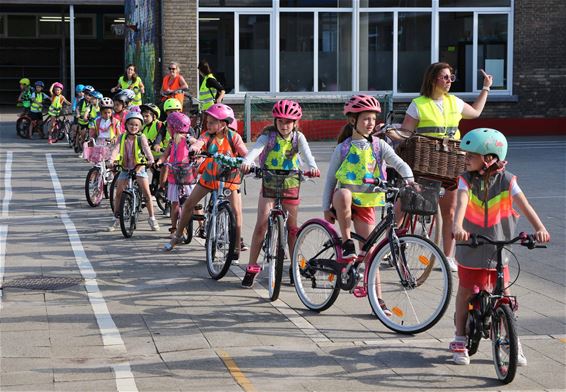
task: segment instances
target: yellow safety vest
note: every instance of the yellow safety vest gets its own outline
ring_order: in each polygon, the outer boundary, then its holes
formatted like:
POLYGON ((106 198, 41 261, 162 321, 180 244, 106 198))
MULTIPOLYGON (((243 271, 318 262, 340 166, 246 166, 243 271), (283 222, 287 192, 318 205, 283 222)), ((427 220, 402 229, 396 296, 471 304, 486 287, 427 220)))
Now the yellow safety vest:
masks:
POLYGON ((31 106, 30 108, 31 112, 40 113, 42 112, 43 106, 43 101, 46 96, 46 94, 42 92, 38 93, 36 92, 32 94, 31 101, 31 106))
POLYGON ((85 114, 89 109, 89 105, 85 99, 83 99, 81 105, 79 109, 79 116, 78 123, 83 126, 88 124, 88 118, 86 121, 83 119, 85 114))
POLYGON ((217 90, 213 88, 209 88, 206 86, 208 78, 216 79, 212 73, 205 76, 199 90, 199 99, 201 102, 201 109, 206 110, 214 104, 214 98, 217 94, 217 90))
POLYGON ((118 80, 121 90, 127 89, 131 89, 135 94, 134 98, 132 101, 131 105, 136 106, 138 106, 142 104, 141 93, 141 88, 140 86, 141 82, 141 78, 138 76, 135 82, 132 83, 132 82, 128 80, 124 80, 124 76, 120 76, 119 81, 118 80))
POLYGON ((425 96, 421 96, 413 100, 417 107, 419 115, 419 120, 416 131, 419 134, 436 137, 448 137, 459 140, 461 136, 458 128, 462 115, 458 110, 456 97, 453 95, 443 95, 443 113, 431 98, 425 96))
POLYGON ((385 196, 383 192, 373 192, 373 185, 363 183, 364 178, 380 178, 380 169, 375 158, 371 147, 363 150, 358 148, 353 142, 348 152, 341 165, 336 173, 336 178, 341 188, 349 189, 352 193, 352 202, 355 206, 362 207, 373 207, 385 205, 385 196))
POLYGON ((51 116, 57 116, 60 114, 62 107, 63 97, 62 95, 56 96, 56 95, 52 97, 52 102, 48 110, 48 114, 51 116))
MULTIPOLYGON (((160 121, 156 120, 154 121, 148 125, 144 125, 142 132, 146 137, 147 138, 151 148, 151 145, 156 139, 158 135, 160 130, 156 129, 159 122, 160 121)), ((161 152, 157 152, 152 149, 152 156, 157 157, 161 155, 161 152)), ((164 147, 166 145, 166 141, 164 140, 160 143, 160 147, 164 147)), ((163 129, 163 122, 160 129, 163 129)), ((168 135, 167 131, 165 135, 168 135)))
MULTIPOLYGON (((141 135, 136 135, 134 142, 134 157, 136 165, 143 164, 147 163, 147 159, 141 147, 141 135)), ((120 145, 119 154, 116 160, 119 162, 120 166, 124 167, 125 145, 125 141, 129 134, 125 133, 120 136, 120 145)))

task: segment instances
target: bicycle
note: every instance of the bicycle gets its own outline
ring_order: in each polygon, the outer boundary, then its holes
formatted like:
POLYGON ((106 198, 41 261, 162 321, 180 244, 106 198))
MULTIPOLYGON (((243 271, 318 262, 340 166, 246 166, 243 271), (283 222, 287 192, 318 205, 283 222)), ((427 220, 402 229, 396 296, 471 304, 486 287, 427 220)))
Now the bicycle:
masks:
POLYGON ((152 172, 152 179, 150 185, 149 183, 150 191, 151 195, 155 197, 156 203, 159 209, 163 212, 170 208, 170 203, 167 197, 166 191, 160 187, 160 181, 161 171, 157 168, 151 168, 152 172))
POLYGON ((517 281, 520 271, 520 263, 518 276, 505 288, 503 269, 503 251, 507 245, 511 245, 520 241, 520 245, 524 246, 531 250, 535 248, 547 248, 543 245, 537 245, 534 236, 522 232, 516 237, 507 241, 496 241, 482 235, 471 234, 469 243, 460 243, 456 246, 468 246, 474 248, 484 245, 495 245, 497 254, 496 274, 497 278, 495 287, 492 292, 485 290, 478 291, 470 300, 468 307, 469 311, 466 324, 467 344, 468 354, 471 356, 476 353, 482 338, 491 339, 494 364, 497 377, 504 384, 510 383, 516 375, 518 355, 518 337, 516 329, 515 312, 518 308, 518 303, 515 296, 506 295, 504 291, 510 287, 517 281))
POLYGON ((262 249, 263 253, 262 264, 262 270, 268 265, 268 291, 270 300, 274 301, 278 299, 280 291, 283 272, 283 266, 288 237, 287 228, 288 212, 283 208, 282 200, 287 199, 299 199, 300 182, 308 175, 301 170, 291 170, 271 169, 252 167, 250 172, 255 173, 256 177, 262 179, 262 190, 264 198, 271 198, 275 200, 273 206, 269 212, 267 230, 263 242, 262 249))
POLYGON ((45 122, 45 118, 49 116, 47 112, 42 113, 42 117, 40 120, 36 120, 32 119, 29 112, 24 112, 19 115, 18 121, 17 119, 16 123, 16 127, 17 135, 22 138, 28 139, 32 139, 34 133, 39 134, 41 139, 45 138, 45 134, 43 128, 45 122))
POLYGON ((110 185, 117 176, 114 176, 114 171, 107 168, 106 161, 110 158, 111 152, 108 145, 95 145, 85 150, 85 158, 94 165, 88 172, 85 181, 84 189, 87 202, 92 207, 96 207, 100 205, 103 197, 108 198, 110 185))
MULTIPOLYGON (((177 187, 178 200, 180 208, 177 223, 181 215, 182 207, 188 196, 185 191, 185 185, 194 185, 198 180, 198 169, 199 165, 195 161, 187 163, 177 163, 173 164, 169 163, 165 163, 162 165, 169 167, 175 179, 175 183, 177 187)), ((189 225, 192 224, 192 218, 187 226, 183 231, 182 240, 186 245, 191 242, 193 234, 192 229, 189 225)))
POLYGON ((142 210, 145 206, 145 202, 142 197, 139 187, 136 180, 137 168, 140 166, 146 166, 137 164, 134 169, 128 170, 128 179, 126 187, 122 192, 118 214, 122 233, 125 238, 130 238, 132 237, 137 225, 138 217, 142 210))
POLYGON ((449 304, 452 290, 452 279, 445 256, 433 242, 421 236, 406 233, 405 229, 397 229, 394 205, 401 189, 378 179, 368 178, 363 183, 371 184, 373 192, 385 192, 386 215, 363 242, 359 256, 352 261, 345 261, 342 257, 342 240, 331 224, 322 219, 311 219, 300 227, 293 252, 292 263, 295 288, 300 300, 308 309, 319 312, 326 310, 335 302, 341 290, 348 291, 358 298, 368 297, 373 312, 387 328, 402 334, 413 334, 425 331, 433 326, 441 319, 449 304))
POLYGON ((63 140, 66 137, 68 142, 70 139, 70 131, 71 123, 67 117, 70 113, 62 110, 56 117, 52 117, 48 122, 49 135, 52 136, 52 140, 55 142, 63 140))

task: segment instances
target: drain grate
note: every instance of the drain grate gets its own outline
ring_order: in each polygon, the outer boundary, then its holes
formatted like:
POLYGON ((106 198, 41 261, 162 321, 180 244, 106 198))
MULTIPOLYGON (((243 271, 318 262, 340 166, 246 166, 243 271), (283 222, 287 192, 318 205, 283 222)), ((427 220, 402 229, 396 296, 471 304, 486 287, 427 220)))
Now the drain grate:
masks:
POLYGON ((6 281, 2 285, 2 289, 13 288, 33 290, 58 290, 67 288, 84 283, 82 278, 68 277, 30 276, 6 281))

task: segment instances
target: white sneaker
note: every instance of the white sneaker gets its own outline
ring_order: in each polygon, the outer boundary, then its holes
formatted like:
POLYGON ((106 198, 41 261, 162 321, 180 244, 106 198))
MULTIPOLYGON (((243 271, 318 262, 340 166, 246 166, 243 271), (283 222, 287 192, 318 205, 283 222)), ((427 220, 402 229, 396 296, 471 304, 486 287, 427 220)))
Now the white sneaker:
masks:
POLYGON ((160 228, 159 224, 155 218, 156 217, 150 217, 148 220, 149 225, 152 231, 159 231, 160 229, 160 228))
POLYGON ((120 223, 118 218, 114 218, 113 223, 109 226, 107 230, 110 232, 116 231, 116 230, 120 229, 120 223))
POLYGON ((458 365, 470 365, 470 360, 467 348, 465 342, 457 341, 452 341, 449 346, 449 348, 453 355, 453 362, 458 365))
POLYGON ((458 270, 458 266, 456 261, 454 257, 447 257, 448 264, 451 272, 457 272, 458 270))
POLYGON ((520 368, 521 367, 527 366, 527 359, 523 351, 522 346, 520 340, 518 340, 518 353, 517 364, 520 368))

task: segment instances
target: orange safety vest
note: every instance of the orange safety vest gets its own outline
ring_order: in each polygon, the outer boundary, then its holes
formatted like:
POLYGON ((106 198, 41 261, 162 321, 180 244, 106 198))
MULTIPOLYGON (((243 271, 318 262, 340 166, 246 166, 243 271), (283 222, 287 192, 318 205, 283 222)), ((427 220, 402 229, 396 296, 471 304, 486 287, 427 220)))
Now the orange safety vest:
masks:
MULTIPOLYGON (((171 78, 170 75, 166 75, 163 79, 162 85, 161 89, 165 91, 166 90, 170 90, 174 91, 179 89, 181 88, 180 81, 180 77, 178 74, 171 82, 171 78)), ((173 95, 173 98, 175 98, 180 101, 182 105, 184 101, 184 94, 182 93, 178 93, 173 95)), ((171 97, 171 96, 167 97, 162 97, 161 100, 164 101, 171 97)))

